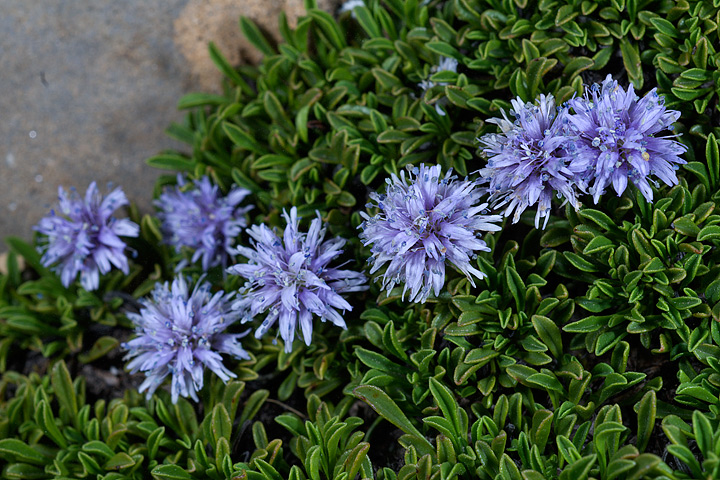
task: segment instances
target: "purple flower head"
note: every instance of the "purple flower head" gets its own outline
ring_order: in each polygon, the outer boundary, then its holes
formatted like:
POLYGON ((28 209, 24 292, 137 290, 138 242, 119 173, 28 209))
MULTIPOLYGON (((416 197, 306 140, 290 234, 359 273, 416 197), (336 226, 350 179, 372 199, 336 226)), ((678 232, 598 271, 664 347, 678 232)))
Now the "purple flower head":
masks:
POLYGON ((665 129, 672 129, 672 124, 680 117, 680 112, 666 109, 663 100, 654 88, 641 99, 635 94, 632 83, 625 92, 609 74, 601 85, 594 84, 583 97, 570 100, 569 104, 575 113, 567 116, 578 137, 579 147, 589 151, 592 161, 586 177, 595 181, 590 190, 596 204, 608 185, 612 185, 619 197, 627 186, 628 179, 637 187, 648 201, 652 201, 653 194, 649 182, 657 183, 648 176, 654 174, 669 186, 679 183, 675 172, 686 161, 678 157, 687 150, 682 144, 672 139, 678 135, 654 136, 665 129))
POLYGON ((117 208, 128 204, 126 196, 119 187, 104 198, 98 191, 96 183, 91 182, 83 200, 73 188, 68 193, 60 186, 58 190, 60 216, 53 210, 33 228, 41 234, 47 236, 46 240, 38 249, 42 254, 41 263, 47 267, 54 266, 53 270, 59 274, 63 285, 68 288, 80 272, 81 287, 89 291, 96 290, 99 286, 99 275, 108 273, 113 265, 126 274, 130 271, 125 253, 126 245, 120 237, 137 237, 139 233, 139 226, 128 219, 117 219, 111 216, 117 208))
POLYGON ((296 329, 300 331, 307 346, 311 342, 313 326, 312 317, 317 314, 323 322, 327 320, 340 327, 346 328, 345 322, 338 310, 352 310, 351 305, 339 294, 367 290, 366 279, 362 273, 327 266, 343 252, 340 248, 347 242, 341 238, 323 241, 326 231, 319 216, 311 222, 307 235, 298 231, 298 219, 296 207, 291 207, 290 214, 283 212, 287 225, 281 239, 266 224, 256 225, 246 230, 253 240, 252 248, 240 246, 236 252, 249 259, 249 263, 233 265, 226 271, 248 279, 241 291, 241 298, 233 304, 232 309, 242 312, 245 321, 262 313, 268 312, 260 327, 254 332, 257 338, 262 337, 275 322, 279 320, 279 332, 285 344, 285 352, 291 352, 296 329))
POLYGON ((227 196, 222 196, 217 185, 213 185, 207 175, 194 181, 195 188, 187 191, 181 190, 185 183, 181 175, 178 175, 178 186, 173 189, 166 190, 155 203, 160 210, 158 216, 162 222, 162 227, 168 243, 174 246, 178 253, 184 246, 194 250, 192 258, 193 263, 202 257, 202 266, 205 271, 216 265, 226 266, 234 238, 238 236, 242 228, 247 225, 245 215, 252 207, 239 207, 240 202, 251 192, 243 188, 233 187, 227 196))
POLYGON ((471 258, 476 251, 491 251, 480 237, 483 232, 501 230, 500 226, 493 224, 502 220, 501 215, 484 215, 487 203, 480 204, 479 199, 484 193, 476 181, 457 180, 449 170, 443 179, 440 165, 429 167, 423 165, 414 168, 408 179, 402 170, 400 176, 392 175, 385 195, 373 193, 369 196, 377 205, 368 204, 368 209, 377 206, 381 211, 373 217, 361 212, 365 221, 360 227, 362 231, 360 238, 366 246, 372 244, 372 257, 367 261, 372 264, 371 274, 379 270, 386 262, 390 262, 382 278, 382 288, 390 292, 397 283, 404 283, 403 297, 409 288, 411 302, 424 303, 432 290, 435 296, 439 295, 445 279, 445 262, 452 264, 474 284, 472 276, 482 279, 485 275, 471 265, 471 258))
POLYGON ((481 175, 489 179, 493 200, 499 200, 498 206, 507 205, 504 216, 513 215, 513 223, 517 223, 523 211, 529 207, 538 204, 534 227, 539 228, 541 218, 545 218, 542 228, 546 226, 550 214, 551 202, 554 192, 563 197, 577 208, 577 189, 584 190, 584 184, 578 182, 578 175, 588 170, 588 157, 578 154, 574 135, 568 132, 567 109, 557 109, 552 95, 540 95, 536 105, 522 102, 519 97, 511 102, 513 107, 510 113, 516 120, 512 122, 505 118, 488 120, 500 126, 502 133, 486 135, 478 139, 482 145, 482 152, 488 159, 487 167, 480 171, 481 175))
POLYGON ((136 337, 121 346, 128 351, 125 359, 131 359, 127 366, 131 373, 142 371, 147 377, 138 389, 141 393, 146 391, 148 400, 168 375, 172 376, 171 389, 172 402, 176 403, 179 396, 189 397, 198 402, 197 392, 202 389, 204 368, 208 368, 224 382, 237 376, 223 365, 221 354, 227 354, 239 359, 250 359, 249 355, 237 341, 249 332, 238 334, 223 333, 227 327, 238 319, 239 314, 230 310, 229 305, 234 293, 226 294, 222 291, 210 294, 210 283, 200 280, 191 293, 183 276, 177 276, 170 287, 167 282, 155 285, 151 300, 146 299, 140 300, 144 307, 139 314, 131 313, 126 314, 136 327, 136 337))

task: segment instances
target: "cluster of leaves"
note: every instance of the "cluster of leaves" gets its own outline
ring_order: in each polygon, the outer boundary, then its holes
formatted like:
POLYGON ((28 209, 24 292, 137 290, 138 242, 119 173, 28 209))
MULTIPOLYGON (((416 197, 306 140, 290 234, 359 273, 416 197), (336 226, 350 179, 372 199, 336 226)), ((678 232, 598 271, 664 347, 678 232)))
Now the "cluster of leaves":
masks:
MULTIPOLYGON (((175 406, 161 390, 147 401, 134 391, 138 382, 125 378, 118 392, 106 399, 87 394, 82 367, 100 359, 116 361, 130 325, 124 315, 156 282, 171 279, 179 257, 164 243, 157 217, 129 212, 142 234, 129 245, 137 254, 128 277, 116 272, 103 277, 98 292, 66 287, 41 262, 33 245, 11 238, 7 274, 0 275, 0 464, 6 478, 152 478, 347 479, 454 479, 714 478, 720 474, 720 360, 720 155, 718 151, 720 2, 648 0, 543 1, 511 0, 371 0, 336 19, 307 0, 308 13, 293 29, 280 17, 281 44, 270 42, 250 20, 240 19, 240 29, 266 55, 261 65, 233 68, 211 44, 209 54, 227 78, 222 94, 187 94, 178 105, 189 112, 184 124, 171 125, 167 133, 191 146, 191 153, 166 152, 149 159, 149 164, 198 178, 206 174, 226 193, 233 182, 253 192, 254 221, 279 226, 281 209, 294 205, 307 218, 319 210, 331 233, 348 239, 345 255, 359 265, 369 252, 358 241, 356 228, 370 191, 381 190, 386 177, 410 165, 435 164, 468 176, 484 165, 476 154, 476 135, 495 130, 484 121, 507 108, 513 95, 531 101, 540 93, 551 93, 562 102, 609 73, 643 91, 656 86, 670 108, 684 112, 677 127, 688 150, 678 186, 659 188, 652 204, 632 189, 589 208, 556 207, 545 231, 532 229, 532 213, 484 239, 492 250, 473 261, 487 276, 474 286, 450 270, 442 294, 419 306, 402 302, 402 286, 386 294, 373 285, 368 296, 358 295, 345 332, 318 324, 310 347, 298 343, 290 354, 270 339, 243 338, 250 360, 227 364, 238 377, 225 385, 209 376, 198 406, 181 399, 175 406), (458 60, 458 72, 436 70, 442 57, 458 60), (46 359, 32 367, 31 354, 46 359)), ((240 279, 213 271, 207 275, 217 290, 238 291, 240 279)), ((155 195, 176 176, 161 178, 155 195)))

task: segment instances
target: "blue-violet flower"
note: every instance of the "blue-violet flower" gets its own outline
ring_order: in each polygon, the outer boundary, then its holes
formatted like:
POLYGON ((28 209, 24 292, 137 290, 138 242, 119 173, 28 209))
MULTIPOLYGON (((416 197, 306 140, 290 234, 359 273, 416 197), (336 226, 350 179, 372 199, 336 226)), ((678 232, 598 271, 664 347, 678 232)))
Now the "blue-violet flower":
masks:
POLYGON ((243 313, 245 322, 267 311, 266 317, 255 333, 256 338, 262 337, 275 322, 279 322, 279 332, 285 344, 285 352, 291 352, 296 330, 300 330, 307 346, 311 342, 313 326, 312 317, 317 314, 323 322, 328 320, 338 327, 346 328, 345 320, 337 310, 352 310, 351 305, 339 294, 367 290, 366 279, 362 273, 336 268, 329 268, 328 264, 342 253, 341 247, 347 242, 339 237, 323 242, 326 231, 319 216, 312 221, 307 234, 299 232, 297 210, 294 206, 289 213, 283 212, 287 225, 281 239, 266 225, 255 225, 246 230, 253 240, 252 247, 239 246, 235 251, 249 259, 248 263, 233 265, 226 271, 248 279, 241 291, 241 298, 234 303, 232 308, 243 313))
POLYGON ((490 190, 495 208, 506 205, 504 216, 513 215, 513 223, 517 222, 525 209, 538 203, 534 227, 539 228, 541 218, 545 218, 542 228, 546 226, 549 218, 554 191, 578 209, 577 190, 586 188, 578 176, 587 170, 590 158, 577 148, 575 135, 569 132, 566 108, 556 108, 553 96, 540 95, 536 105, 523 102, 519 97, 511 101, 513 109, 509 113, 516 118, 513 123, 503 114, 503 118, 495 118, 487 122, 499 124, 502 133, 485 135, 478 139, 482 146, 482 152, 488 159, 487 167, 480 171, 481 175, 490 179, 490 190))
POLYGON ((236 186, 231 189, 227 196, 222 195, 217 185, 213 185, 207 175, 195 180, 193 189, 182 191, 185 183, 181 175, 178 175, 178 187, 166 190, 155 203, 159 209, 158 216, 162 223, 162 228, 167 242, 179 252, 184 246, 194 250, 191 261, 195 262, 202 258, 202 267, 205 271, 214 266, 221 265, 226 268, 231 253, 233 241, 247 224, 245 214, 253 206, 239 207, 240 202, 251 192, 236 186))
POLYGON ((116 219, 112 215, 117 208, 129 204, 127 199, 121 188, 117 188, 104 198, 98 191, 96 183, 91 182, 83 200, 74 188, 67 192, 60 186, 58 190, 59 215, 53 210, 36 225, 33 229, 48 237, 38 248, 42 254, 41 261, 44 266, 53 268, 60 276, 62 284, 67 288, 74 281, 79 273, 82 287, 89 291, 96 290, 99 286, 99 275, 108 273, 113 265, 126 274, 130 271, 125 251, 127 245, 120 237, 137 237, 139 233, 139 226, 128 219, 116 219))
POLYGON ((385 181, 388 185, 386 194, 371 193, 370 198, 376 204, 368 203, 367 208, 379 207, 380 212, 372 217, 361 211, 364 220, 360 238, 366 246, 372 244, 371 274, 379 270, 386 262, 390 262, 382 278, 382 288, 390 292, 397 283, 404 283, 403 297, 409 288, 411 302, 424 303, 432 292, 438 297, 445 280, 445 266, 447 262, 453 265, 474 285, 473 276, 482 279, 485 275, 470 263, 476 251, 491 251, 480 237, 483 231, 497 231, 502 228, 494 223, 502 221, 501 215, 485 215, 486 203, 480 203, 479 199, 486 192, 477 181, 459 180, 450 171, 442 178, 440 165, 429 167, 422 165, 414 168, 407 179, 404 170, 385 181))
POLYGON ((568 116, 578 138, 579 147, 591 151, 593 160, 587 173, 588 180, 594 181, 590 191, 596 204, 610 183, 619 197, 626 188, 628 179, 636 186, 648 201, 652 201, 653 193, 649 182, 658 183, 648 178, 652 173, 669 186, 677 185, 678 181, 675 170, 687 162, 679 157, 686 151, 686 147, 674 140, 678 135, 654 136, 665 129, 672 129, 672 124, 680 117, 680 112, 666 109, 663 99, 654 88, 641 99, 636 95, 632 83, 625 91, 609 74, 601 85, 595 84, 585 94, 584 98, 574 98, 568 102, 574 113, 568 116))
POLYGON ((167 376, 171 375, 171 402, 176 403, 180 395, 198 401, 197 392, 202 389, 204 369, 208 368, 224 382, 237 376, 224 366, 221 354, 227 354, 239 359, 250 359, 237 340, 248 333, 234 334, 223 333, 240 315, 230 309, 230 302, 235 294, 221 291, 210 294, 210 283, 200 280, 190 293, 186 279, 178 275, 170 285, 157 283, 152 293, 152 300, 142 299, 143 308, 138 313, 127 313, 128 317, 136 327, 136 337, 121 346, 128 351, 125 359, 131 359, 127 366, 131 373, 144 372, 147 378, 138 389, 141 393, 146 391, 148 400, 167 376))

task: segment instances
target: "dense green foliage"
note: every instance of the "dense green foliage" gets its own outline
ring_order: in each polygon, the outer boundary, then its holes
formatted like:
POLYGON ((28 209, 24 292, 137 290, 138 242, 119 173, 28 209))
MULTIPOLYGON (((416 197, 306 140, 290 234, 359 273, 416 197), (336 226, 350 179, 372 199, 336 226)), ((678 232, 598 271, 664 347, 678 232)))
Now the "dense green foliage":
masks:
MULTIPOLYGON (((368 293, 355 296, 345 332, 318 322, 310 347, 298 340, 289 355, 271 339, 242 339, 251 360, 227 364, 239 377, 225 385, 209 375, 198 406, 182 399, 174 406, 164 391, 147 401, 134 390, 141 381, 124 373, 119 344, 133 334, 123 312, 132 311, 156 281, 169 280, 182 256, 163 243, 157 218, 131 210, 128 215, 141 225, 141 236, 129 243, 137 255, 128 277, 117 271, 102 278, 100 292, 85 292, 78 284, 67 289, 42 265, 33 245, 11 238, 7 275, 0 275, 0 460, 3 478, 157 478, 386 479, 675 479, 720 477, 720 198, 720 51, 720 0, 430 0, 373 0, 335 19, 308 0, 308 13, 292 30, 281 16, 282 43, 275 45, 249 20, 240 19, 240 29, 266 55, 260 66, 232 68, 212 44, 209 53, 226 77, 223 94, 187 94, 178 106, 189 111, 185 123, 170 126, 167 133, 189 145, 188 153, 166 152, 149 159, 150 165, 174 171, 159 181, 155 195, 181 171, 195 178, 208 174, 225 191, 234 183, 253 191, 251 220, 280 226, 279 212, 293 205, 308 219, 319 210, 333 234, 349 239, 345 256, 359 270, 368 256, 356 233, 368 193, 383 188, 385 178, 409 165, 438 164, 467 176, 484 166, 475 137, 497 128, 487 123, 517 95, 528 101, 545 92, 564 102, 607 74, 644 92, 656 86, 670 108, 683 112, 676 128, 688 150, 678 186, 659 188, 651 205, 632 187, 620 198, 608 193, 597 206, 587 197, 581 210, 557 204, 546 230, 532 229, 533 212, 484 239, 494 251, 477 256, 477 266, 488 276, 475 287, 450 269, 443 294, 422 305, 402 303, 400 287, 387 296, 374 284, 368 293), (108 365, 118 378, 116 389, 88 391, 86 373, 108 365), (431 71, 442 55, 459 60, 458 73, 431 71), (437 83, 425 93, 417 84, 427 78, 437 83), (441 100, 448 115, 439 115, 433 105, 441 100)), ((242 282, 216 268, 207 277, 218 289, 236 290, 242 282)), ((184 271, 199 276, 199 266, 184 271)))

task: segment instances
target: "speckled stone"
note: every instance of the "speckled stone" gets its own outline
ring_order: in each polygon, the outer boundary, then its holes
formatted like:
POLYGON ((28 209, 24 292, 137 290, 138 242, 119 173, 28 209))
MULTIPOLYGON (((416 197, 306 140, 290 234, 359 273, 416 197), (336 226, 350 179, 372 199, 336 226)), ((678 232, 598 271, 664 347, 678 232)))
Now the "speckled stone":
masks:
MULTIPOLYGON (((241 15, 252 19, 271 41, 280 42, 282 38, 278 22, 280 13, 284 11, 291 29, 296 26, 298 17, 305 14, 304 0, 211 0, 189 0, 187 4, 175 22, 175 43, 188 61, 193 82, 197 84, 205 91, 220 91, 221 80, 222 76, 208 56, 208 42, 213 41, 231 64, 239 64, 244 62, 258 63, 263 55, 243 37, 239 27, 239 19, 241 15)), ((318 8, 334 14, 340 4, 340 0, 317 0, 318 8)))
POLYGON ((148 210, 154 182, 160 172, 147 166, 144 160, 163 149, 181 147, 163 133, 168 124, 183 117, 174 106, 182 94, 191 89, 186 61, 173 44, 173 22, 184 6, 187 0, 166 0, 151 2, 136 0, 44 0, 40 3, 21 0, 0 0, 0 156, 0 237, 15 235, 30 239, 33 227, 56 201, 58 184, 84 191, 93 179, 104 188, 107 181, 122 186, 131 200, 148 210))
MULTIPOLYGON (((153 182, 162 172, 147 166, 144 160, 164 149, 185 147, 163 134, 165 129, 172 121, 181 121, 184 113, 176 111, 177 100, 187 92, 214 90, 219 79, 207 55, 207 41, 214 40, 233 62, 259 59, 239 35, 239 15, 243 14, 255 19, 271 35, 276 35, 277 15, 284 8, 292 22, 302 8, 303 0, 155 0, 150 2, 139 0, 0 0, 0 239, 10 234, 31 239, 33 226, 55 204, 58 186, 74 187, 83 192, 94 179, 106 193, 105 183, 122 186, 131 201, 137 203, 142 212, 150 212, 153 182)), ((322 0, 320 5, 330 10, 338 4, 332 0, 322 0)), ((0 251, 7 249, 0 240, 0 251)))

